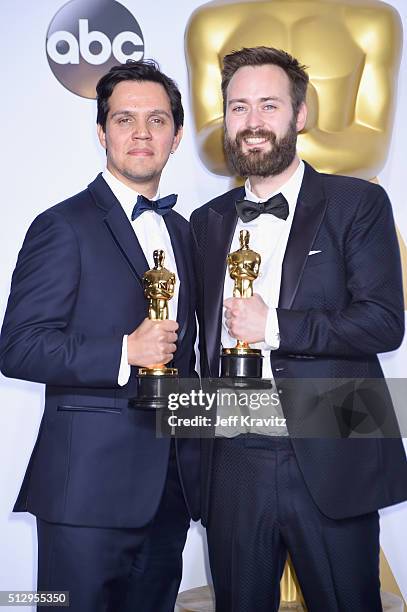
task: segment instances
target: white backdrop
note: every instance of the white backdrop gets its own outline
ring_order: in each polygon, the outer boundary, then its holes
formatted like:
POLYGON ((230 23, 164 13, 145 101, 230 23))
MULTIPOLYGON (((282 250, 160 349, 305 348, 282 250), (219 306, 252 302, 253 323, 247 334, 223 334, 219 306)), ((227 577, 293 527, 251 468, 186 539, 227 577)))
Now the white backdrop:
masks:
MULTIPOLYGON (((0 321, 3 315, 9 290, 10 279, 24 235, 34 216, 50 206, 83 189, 104 166, 104 154, 97 141, 95 129, 95 102, 72 94, 58 82, 50 70, 45 51, 45 38, 49 24, 65 0, 42 0, 38 2, 15 0, 2 6, 0 25, 2 95, 1 104, 2 170, 3 168, 0 234, 1 246, 0 291, 0 321)), ((27 514, 12 514, 11 510, 21 482, 37 432, 42 412, 43 386, 0 378, 0 590, 34 590, 36 575, 36 536, 34 518, 27 514)), ((176 154, 171 159, 162 179, 161 193, 179 192, 178 210, 188 218, 193 209, 229 188, 229 179, 213 175, 204 168, 196 153, 184 55, 184 33, 187 22, 194 9, 204 3, 200 0, 154 1, 120 0, 137 18, 145 38, 145 56, 158 60, 164 72, 175 78, 183 94, 186 115, 184 139, 176 154)), ((403 146, 407 139, 407 94, 406 61, 404 57, 400 77, 395 126, 389 160, 378 179, 391 196, 398 226, 407 240, 407 213, 405 201, 405 162, 403 146)), ((382 545, 403 594, 407 599, 407 566, 405 552, 407 541, 407 503, 382 512, 382 545)), ((182 589, 205 584, 210 580, 205 553, 204 534, 197 524, 190 531, 186 548, 182 589)), ((407 345, 407 340, 397 353, 385 355, 382 361, 387 376, 405 376, 407 345)), ((407 24, 406 0, 388 0, 400 13, 404 24, 407 24)))

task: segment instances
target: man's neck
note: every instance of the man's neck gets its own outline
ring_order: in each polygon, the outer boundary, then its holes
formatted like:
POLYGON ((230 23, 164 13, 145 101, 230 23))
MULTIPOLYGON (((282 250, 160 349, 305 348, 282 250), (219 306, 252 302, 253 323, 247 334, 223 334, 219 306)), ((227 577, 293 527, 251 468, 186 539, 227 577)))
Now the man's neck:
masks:
POLYGON ((137 193, 142 195, 151 200, 157 194, 159 185, 159 177, 153 177, 155 178, 144 182, 142 181, 137 181, 132 180, 124 175, 107 166, 107 168, 112 175, 119 181, 137 193))
POLYGON ((258 198, 263 199, 268 197, 269 195, 278 191, 280 187, 286 183, 296 171, 300 162, 300 158, 296 155, 291 164, 280 174, 266 177, 254 176, 249 176, 250 188, 251 190, 258 198))

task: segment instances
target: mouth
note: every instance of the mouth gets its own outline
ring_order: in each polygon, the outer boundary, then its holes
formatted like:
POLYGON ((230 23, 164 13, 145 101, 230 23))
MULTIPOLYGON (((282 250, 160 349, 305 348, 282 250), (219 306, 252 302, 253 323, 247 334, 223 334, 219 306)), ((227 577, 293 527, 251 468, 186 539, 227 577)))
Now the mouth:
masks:
POLYGON ((272 132, 264 129, 255 131, 247 129, 237 134, 236 139, 236 143, 242 151, 246 151, 248 153, 255 153, 272 147, 276 135, 272 132))
POLYGON ((153 156, 153 152, 149 149, 139 149, 133 148, 128 151, 127 154, 131 156, 138 157, 148 157, 153 156))
POLYGON ((269 141, 269 140, 263 137, 245 137, 247 138, 243 138, 243 142, 249 147, 254 146, 260 146, 270 142, 269 141))

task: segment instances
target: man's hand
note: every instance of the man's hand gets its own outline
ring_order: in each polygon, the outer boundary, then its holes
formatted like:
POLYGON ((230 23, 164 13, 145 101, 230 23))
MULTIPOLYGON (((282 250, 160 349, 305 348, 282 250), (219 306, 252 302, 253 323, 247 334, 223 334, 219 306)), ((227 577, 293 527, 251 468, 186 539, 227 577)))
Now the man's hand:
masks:
POLYGON ((160 364, 165 364, 172 360, 176 347, 178 322, 170 320, 151 320, 146 318, 133 333, 128 336, 127 344, 128 352, 128 363, 133 366, 150 367, 160 364))
POLYGON ((226 309, 225 316, 225 320, 229 333, 232 337, 252 343, 261 342, 265 340, 265 333, 268 311, 268 307, 259 294, 255 294, 250 298, 229 298, 223 301, 226 309))

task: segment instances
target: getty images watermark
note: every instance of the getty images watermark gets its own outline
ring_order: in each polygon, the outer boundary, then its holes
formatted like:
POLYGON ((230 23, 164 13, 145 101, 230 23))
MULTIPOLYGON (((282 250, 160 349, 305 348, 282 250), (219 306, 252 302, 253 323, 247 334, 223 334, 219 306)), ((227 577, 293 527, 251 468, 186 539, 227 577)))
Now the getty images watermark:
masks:
POLYGON ((404 407, 407 388, 406 379, 359 378, 291 379, 287 378, 276 381, 229 381, 225 379, 181 379, 177 390, 169 394, 167 408, 157 412, 157 436, 199 437, 232 436, 250 433, 287 436, 298 438, 392 438, 407 437, 407 412, 404 407))
POLYGON ((273 429, 285 428, 286 421, 282 413, 279 394, 276 388, 265 391, 238 391, 226 389, 219 389, 209 392, 199 389, 191 389, 187 392, 175 393, 170 393, 168 397, 168 409, 171 413, 166 419, 170 428, 186 429, 205 428, 215 430, 213 435, 235 435, 237 431, 244 432, 259 430, 267 432, 273 429))

